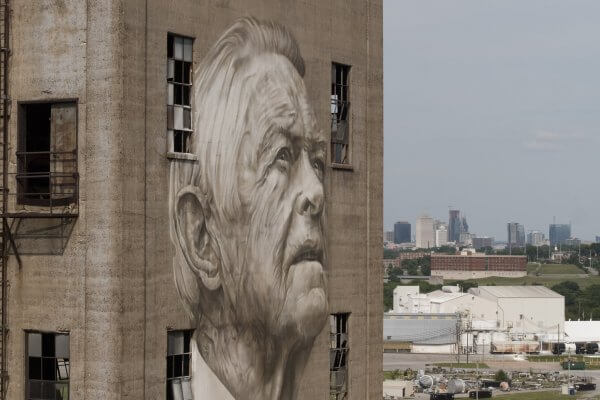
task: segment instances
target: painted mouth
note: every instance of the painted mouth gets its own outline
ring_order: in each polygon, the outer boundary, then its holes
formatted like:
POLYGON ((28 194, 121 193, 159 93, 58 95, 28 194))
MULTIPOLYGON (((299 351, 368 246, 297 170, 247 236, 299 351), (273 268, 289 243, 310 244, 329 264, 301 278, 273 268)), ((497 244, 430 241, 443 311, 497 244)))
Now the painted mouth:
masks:
POLYGON ((292 261, 291 265, 297 264, 303 262, 310 261, 322 263, 323 259, 323 249, 314 242, 307 242, 302 245, 299 249, 292 261))

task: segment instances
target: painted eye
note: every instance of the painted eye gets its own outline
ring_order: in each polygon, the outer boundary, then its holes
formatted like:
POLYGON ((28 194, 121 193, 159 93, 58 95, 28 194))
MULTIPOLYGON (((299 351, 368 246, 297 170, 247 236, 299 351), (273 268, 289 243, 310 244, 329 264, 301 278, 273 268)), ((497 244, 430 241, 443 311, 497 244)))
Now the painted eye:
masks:
POLYGON ((319 159, 316 159, 312 161, 312 167, 317 171, 318 175, 322 177, 324 173, 324 169, 325 169, 323 161, 319 159))
POLYGON ((320 160, 317 159, 313 161, 312 165, 314 169, 323 172, 324 170, 324 163, 320 160))
POLYGON ((286 147, 284 147, 279 150, 276 157, 276 162, 282 166, 283 167, 287 167, 291 161, 291 154, 290 150, 286 147))

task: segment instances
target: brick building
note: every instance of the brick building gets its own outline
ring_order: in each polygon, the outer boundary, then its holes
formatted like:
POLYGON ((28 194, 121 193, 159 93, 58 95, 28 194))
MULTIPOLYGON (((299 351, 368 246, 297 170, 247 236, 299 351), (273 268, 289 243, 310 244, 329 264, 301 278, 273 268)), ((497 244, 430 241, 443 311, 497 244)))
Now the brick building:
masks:
POLYGON ((471 255, 431 255, 431 275, 442 276, 446 279, 474 279, 492 276, 507 277, 521 277, 526 275, 527 256, 514 256, 473 254, 471 255))

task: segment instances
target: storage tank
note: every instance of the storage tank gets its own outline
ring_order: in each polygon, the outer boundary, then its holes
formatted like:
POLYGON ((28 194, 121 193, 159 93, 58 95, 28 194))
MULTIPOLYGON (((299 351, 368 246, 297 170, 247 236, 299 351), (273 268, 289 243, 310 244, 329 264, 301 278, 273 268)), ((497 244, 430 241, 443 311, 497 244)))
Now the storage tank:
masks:
POLYGON ((564 352, 568 354, 576 354, 577 348, 575 343, 565 343, 565 348, 564 352))
POLYGON ((539 353, 540 349, 540 346, 539 342, 533 341, 510 341, 506 342, 496 342, 492 343, 490 350, 491 353, 505 354, 522 353, 539 353))
POLYGON ((556 355, 559 355, 565 352, 566 347, 565 343, 553 343, 552 346, 552 353, 556 355))
POLYGON ((447 386, 447 393, 456 394, 463 393, 465 390, 465 384, 463 380, 457 378, 453 378, 448 381, 447 386))
POLYGON ((594 342, 588 342, 586 345, 586 354, 594 354, 598 352, 599 348, 599 347, 598 343, 594 342))
POLYGON ((428 375, 423 375, 418 378, 418 382, 421 387, 426 389, 432 387, 434 383, 434 380, 432 376, 428 375))

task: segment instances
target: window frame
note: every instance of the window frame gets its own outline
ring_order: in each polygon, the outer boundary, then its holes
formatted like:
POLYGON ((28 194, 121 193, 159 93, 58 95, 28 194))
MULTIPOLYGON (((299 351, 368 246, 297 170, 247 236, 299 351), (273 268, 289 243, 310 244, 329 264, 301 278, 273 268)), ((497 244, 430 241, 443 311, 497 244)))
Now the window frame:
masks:
MULTIPOLYGON (((71 378, 70 380, 71 372, 71 331, 62 332, 56 331, 25 330, 24 340, 25 340, 24 346, 25 352, 25 372, 24 379, 25 377, 24 394, 26 400, 37 400, 39 399, 30 397, 30 381, 45 382, 51 382, 55 383, 66 384, 67 388, 67 394, 68 398, 64 400, 71 399, 71 378), (68 365, 67 369, 68 377, 66 380, 62 380, 56 379, 53 381, 41 379, 32 379, 29 377, 30 371, 30 358, 37 356, 30 356, 29 349, 29 334, 52 335, 55 341, 57 336, 66 336, 68 340, 68 365)), ((56 368, 58 368, 57 364, 59 357, 57 357, 55 348, 54 357, 43 356, 43 348, 40 346, 40 351, 42 352, 42 356, 36 358, 47 359, 54 359, 55 361, 56 368)), ((42 363, 40 374, 43 368, 43 360, 42 363)), ((41 346, 43 346, 43 335, 42 340, 41 346)))
MULTIPOLYGON (((331 61, 329 101, 330 105, 330 146, 329 150, 331 167, 334 169, 353 170, 352 157, 353 144, 352 123, 352 105, 351 98, 352 94, 351 85, 352 65, 335 61, 331 61), (346 120, 336 118, 336 126, 341 121, 346 121, 346 133, 347 139, 345 144, 338 141, 334 141, 333 133, 334 117, 337 113, 331 112, 334 108, 334 101, 333 96, 337 96, 337 92, 336 88, 340 88, 341 93, 346 96, 341 100, 336 100, 342 105, 346 107, 346 120), (346 146, 345 155, 346 161, 340 162, 336 160, 334 147, 336 144, 346 146), (341 68, 342 72, 342 82, 338 84, 337 77, 337 68, 341 68), (345 73, 345 82, 344 79, 344 71, 345 73)), ((340 105, 336 104, 336 111, 340 105)))
MULTIPOLYGON (((55 206, 63 206, 71 204, 78 204, 79 196, 79 165, 78 156, 79 134, 79 98, 49 98, 47 99, 27 100, 17 101, 17 127, 16 148, 13 154, 15 158, 16 165, 15 182, 16 205, 24 205, 48 207, 51 209, 55 206), (22 147, 26 145, 26 128, 24 124, 26 116, 26 108, 31 105, 48 104, 51 110, 53 105, 73 103, 75 111, 75 133, 73 155, 75 186, 73 195, 69 198, 52 200, 51 198, 52 190, 51 175, 53 171, 49 166, 49 199, 37 199, 25 198, 19 189, 19 178, 28 173, 20 169, 19 154, 27 151, 22 147)), ((52 133, 50 130, 50 145, 49 154, 52 154, 52 133)))
POLYGON ((330 360, 330 367, 329 372, 330 376, 329 383, 329 400, 344 400, 348 398, 350 390, 349 379, 350 375, 349 371, 350 343, 349 324, 351 312, 339 312, 330 314, 330 340, 329 344, 330 360), (345 372, 344 384, 338 389, 332 386, 332 378, 334 374, 341 371, 345 372), (344 318, 344 331, 338 332, 338 318, 344 318), (331 328, 335 321, 336 332, 332 332, 331 328), (339 360, 337 357, 337 351, 341 354, 339 360), (338 366, 332 365, 332 359, 335 365, 339 362, 338 366), (332 346, 335 339, 335 347, 332 346), (335 356, 331 357, 333 353, 335 356))
MULTIPOLYGON (((194 49, 195 38, 190 36, 168 31, 166 36, 167 40, 166 65, 166 79, 165 83, 166 95, 166 114, 167 154, 167 158, 190 159, 195 159, 189 148, 189 141, 194 133, 193 114, 193 93, 194 83, 193 79, 194 71, 194 49), (178 61, 184 63, 181 68, 185 68, 185 63, 189 63, 189 83, 183 82, 185 79, 182 78, 182 82, 175 81, 175 66, 178 61), (186 117, 185 115, 186 109, 189 113, 189 128, 175 129, 175 108, 182 108, 182 124, 185 124, 186 117), (185 87, 189 88, 188 98, 189 104, 180 104, 175 102, 176 87, 185 87), (180 38, 184 41, 182 50, 184 53, 181 58, 175 58, 175 38, 180 38), (191 40, 191 52, 190 61, 185 61, 185 40, 191 40), (176 145, 176 136, 181 135, 182 145, 178 148, 176 145), (169 66, 172 60, 173 64, 173 77, 169 77, 169 66), (173 101, 170 105, 170 85, 173 85, 173 101), (173 41, 173 51, 170 55, 170 45, 172 39, 173 41)), ((181 92, 182 99, 185 91, 182 89, 181 92)), ((182 77, 185 76, 184 69, 182 69, 182 77)))
POLYGON ((194 329, 171 329, 167 331, 167 343, 165 359, 165 399, 172 399, 169 395, 170 389, 170 382, 176 379, 189 378, 191 382, 192 376, 192 341, 194 333, 194 329), (169 336, 175 333, 182 333, 184 342, 183 345, 183 353, 169 354, 169 336), (176 356, 182 356, 182 375, 174 376, 169 376, 169 364, 173 369, 175 368, 174 361, 176 356), (184 369, 183 368, 185 360, 184 358, 187 354, 188 358, 188 364, 187 375, 183 374, 184 369), (185 346, 186 334, 189 334, 188 351, 185 353, 185 346), (173 361, 169 363, 170 357, 173 357, 173 361))

